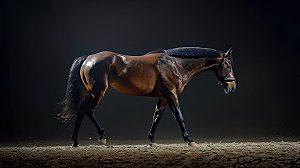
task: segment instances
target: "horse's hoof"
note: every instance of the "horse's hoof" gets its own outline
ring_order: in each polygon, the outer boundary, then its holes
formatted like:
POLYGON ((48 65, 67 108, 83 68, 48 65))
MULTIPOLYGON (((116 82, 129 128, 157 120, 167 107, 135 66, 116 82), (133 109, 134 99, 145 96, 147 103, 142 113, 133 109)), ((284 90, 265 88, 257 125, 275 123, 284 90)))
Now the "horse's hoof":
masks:
POLYGON ((200 147, 200 145, 195 142, 189 142, 188 146, 189 145, 191 147, 200 147))
POLYGON ((78 143, 74 143, 73 142, 72 147, 78 147, 79 146, 78 143))
POLYGON ((103 139, 99 139, 99 142, 104 145, 106 145, 107 141, 106 143, 106 139, 102 138, 103 139))
POLYGON ((150 143, 150 146, 153 147, 158 147, 159 145, 158 144, 154 142, 155 143, 150 143))

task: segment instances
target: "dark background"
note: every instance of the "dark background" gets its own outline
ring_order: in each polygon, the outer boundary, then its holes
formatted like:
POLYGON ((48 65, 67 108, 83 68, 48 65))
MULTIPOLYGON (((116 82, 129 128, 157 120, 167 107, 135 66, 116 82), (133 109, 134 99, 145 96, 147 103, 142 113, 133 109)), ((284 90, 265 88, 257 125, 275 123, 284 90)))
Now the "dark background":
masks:
MULTIPOLYGON (((187 85, 185 92, 180 97, 181 105, 189 131, 194 138, 277 137, 300 137, 299 110, 300 76, 299 55, 300 25, 297 4, 288 1, 267 3, 263 3, 259 1, 213 1, 105 1, 62 1, 58 0, 46 1, 11 1, 1 1, 1 15, 3 16, 1 30, 1 102, 0 139, 35 138, 69 138, 72 130, 72 123, 64 124, 55 119, 56 114, 60 111, 58 104, 64 97, 68 72, 73 60, 78 56, 98 52, 102 50, 110 50, 121 53, 135 55, 141 55, 151 50, 159 48, 170 48, 182 46, 197 46, 213 48, 224 51, 233 46, 234 68, 238 85, 238 91, 229 95, 225 95, 222 88, 217 85, 217 80, 213 73, 207 72, 199 76, 187 85)), ((115 139, 123 139, 145 138, 151 124, 156 98, 136 97, 121 94, 111 89, 106 95, 95 114, 105 128, 108 136, 115 139)), ((179 128, 168 108, 157 130, 157 138, 181 138, 179 128)), ((81 138, 96 137, 96 130, 85 118, 80 134, 81 138)))

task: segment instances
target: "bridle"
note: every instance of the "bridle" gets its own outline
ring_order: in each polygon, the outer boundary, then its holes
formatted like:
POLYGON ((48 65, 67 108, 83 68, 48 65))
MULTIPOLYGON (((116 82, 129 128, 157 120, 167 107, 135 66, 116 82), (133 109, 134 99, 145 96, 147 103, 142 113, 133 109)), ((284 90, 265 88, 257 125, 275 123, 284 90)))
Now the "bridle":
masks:
POLYGON ((223 68, 225 64, 228 64, 225 59, 226 58, 222 57, 222 60, 220 64, 221 72, 220 71, 221 75, 222 76, 227 76, 223 78, 224 81, 227 82, 231 82, 237 80, 233 77, 226 77, 228 76, 224 75, 224 70, 223 69, 225 68, 223 68))

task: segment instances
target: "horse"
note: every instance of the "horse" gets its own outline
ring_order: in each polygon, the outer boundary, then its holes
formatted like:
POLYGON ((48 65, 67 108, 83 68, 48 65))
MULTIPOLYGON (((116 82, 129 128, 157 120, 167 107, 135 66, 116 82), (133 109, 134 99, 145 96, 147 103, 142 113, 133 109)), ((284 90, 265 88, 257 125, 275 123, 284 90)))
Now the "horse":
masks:
POLYGON ((154 136, 157 127, 167 106, 170 108, 175 118, 179 125, 183 139, 189 146, 197 146, 187 131, 178 99, 178 95, 182 93, 186 85, 193 78, 201 73, 209 70, 214 72, 219 82, 223 87, 225 93, 233 93, 236 89, 236 79, 234 75, 233 68, 232 50, 231 48, 226 52, 216 50, 211 48, 191 47, 180 47, 169 49, 159 49, 152 51, 140 56, 134 56, 126 55, 110 51, 103 51, 93 54, 76 58, 70 68, 65 97, 62 103, 63 105, 62 111, 58 114, 58 118, 64 121, 68 121, 76 114, 75 126, 72 133, 73 147, 78 147, 78 134, 81 123, 86 115, 96 128, 98 133, 98 139, 101 144, 106 144, 106 139, 104 135, 104 129, 97 120, 94 114, 96 107, 104 96, 106 92, 109 88, 113 88, 119 92, 135 96, 142 96, 157 97, 158 101, 155 108, 153 119, 148 136, 151 146, 157 146, 154 136))

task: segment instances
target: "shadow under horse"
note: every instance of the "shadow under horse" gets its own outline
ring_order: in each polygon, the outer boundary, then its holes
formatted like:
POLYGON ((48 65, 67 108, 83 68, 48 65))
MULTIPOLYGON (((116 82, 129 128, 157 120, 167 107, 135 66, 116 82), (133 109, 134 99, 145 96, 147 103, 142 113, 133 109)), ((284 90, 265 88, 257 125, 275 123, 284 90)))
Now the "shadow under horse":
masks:
POLYGON ((97 105, 110 87, 122 93, 137 96, 143 96, 158 97, 158 101, 154 113, 152 125, 148 134, 151 146, 156 145, 154 137, 155 131, 160 121, 166 107, 169 106, 175 118, 179 125, 184 141, 193 146, 197 145, 188 134, 178 100, 178 95, 183 92, 186 84, 194 77, 202 72, 210 70, 214 72, 220 83, 224 88, 225 93, 230 93, 236 90, 236 80, 233 73, 232 54, 231 48, 226 52, 218 51, 214 49, 197 47, 182 47, 165 50, 161 49, 153 51, 141 56, 133 56, 125 55, 109 51, 104 51, 75 59, 70 69, 67 88, 65 98, 63 102, 63 109, 58 118, 66 121, 71 119, 76 114, 76 118, 75 127, 72 135, 73 147, 78 147, 78 134, 81 123, 84 117, 87 116, 97 129, 100 143, 106 144, 106 140, 104 136, 104 129, 95 118, 94 112, 97 105))

